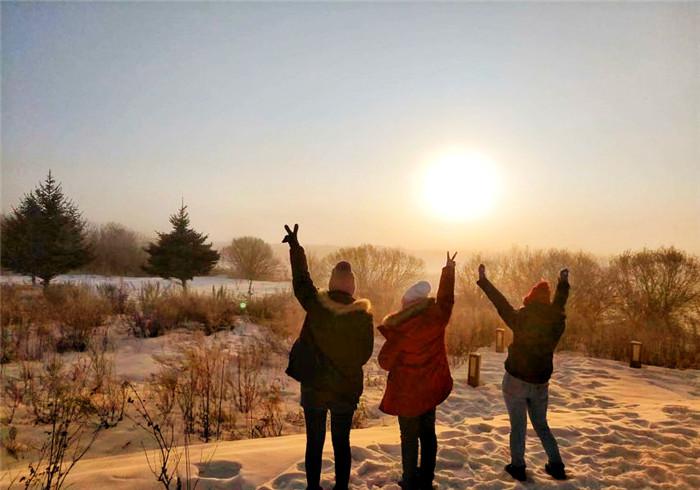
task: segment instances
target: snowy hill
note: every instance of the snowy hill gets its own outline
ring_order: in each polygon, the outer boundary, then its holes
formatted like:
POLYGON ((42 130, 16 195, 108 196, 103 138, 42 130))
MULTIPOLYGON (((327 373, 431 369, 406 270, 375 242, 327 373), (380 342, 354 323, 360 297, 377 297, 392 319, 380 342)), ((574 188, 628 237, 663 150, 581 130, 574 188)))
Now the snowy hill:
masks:
MULTIPOLYGON (((542 471, 545 455, 533 430, 529 429, 526 456, 530 481, 525 488, 609 489, 652 488, 700 488, 700 371, 682 371, 651 367, 635 370, 622 363, 563 353, 555 357, 555 372, 550 389, 550 424, 559 440, 563 456, 571 476, 568 482, 554 482, 542 471)), ((436 481, 440 489, 482 489, 515 488, 519 486, 502 471, 508 460, 508 422, 500 391, 504 354, 482 352, 482 385, 475 389, 467 386, 465 368, 456 371, 454 392, 438 411, 439 448, 436 481)), ((293 435, 278 438, 247 440, 194 446, 191 453, 195 461, 207 461, 214 452, 209 465, 194 464, 192 470, 200 479, 197 489, 305 489, 303 467, 304 435, 293 435)), ((352 488, 398 490, 396 482, 400 476, 400 452, 398 427, 391 418, 383 418, 385 425, 352 431, 351 440, 353 451, 352 488)), ((143 453, 137 452, 128 455, 83 460, 68 479, 76 489, 108 488, 121 489, 159 488, 148 469, 143 453)), ((324 461, 323 488, 331 488, 333 483, 332 449, 328 436, 324 461)), ((368 399, 375 403, 382 387, 377 387, 368 399)))

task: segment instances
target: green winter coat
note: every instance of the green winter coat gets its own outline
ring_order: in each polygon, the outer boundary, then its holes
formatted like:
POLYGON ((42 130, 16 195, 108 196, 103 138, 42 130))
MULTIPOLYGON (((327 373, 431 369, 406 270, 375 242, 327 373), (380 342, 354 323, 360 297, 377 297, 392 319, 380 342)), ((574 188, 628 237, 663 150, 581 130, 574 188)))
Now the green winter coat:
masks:
POLYGON ((301 406, 323 408, 356 406, 363 391, 363 366, 369 359, 373 351, 374 335, 373 320, 369 301, 364 299, 357 300, 347 293, 340 291, 320 291, 314 286, 309 273, 304 248, 295 244, 290 249, 294 294, 307 313, 301 332, 290 353, 287 374, 301 382, 301 406))

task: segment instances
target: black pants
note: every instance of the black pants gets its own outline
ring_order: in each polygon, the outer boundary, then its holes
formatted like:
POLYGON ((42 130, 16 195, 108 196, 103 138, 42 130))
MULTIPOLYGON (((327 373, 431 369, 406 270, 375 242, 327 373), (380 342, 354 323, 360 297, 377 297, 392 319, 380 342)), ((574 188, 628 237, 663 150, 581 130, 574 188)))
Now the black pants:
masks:
POLYGON ((431 488, 435 470, 437 447, 437 439, 435 431, 435 408, 417 417, 398 417, 401 436, 401 445, 403 476, 403 488, 413 489, 424 488, 431 488), (420 440, 421 465, 418 470, 418 448, 420 440))
MULTIPOLYGON (((326 432, 327 408, 314 408, 304 407, 304 412, 306 427, 306 441, 305 466, 308 490, 320 490, 320 477, 322 465, 322 455, 326 432)), ((331 431, 335 462, 335 490, 348 490, 351 465, 351 454, 349 437, 353 419, 354 409, 349 408, 341 410, 331 409, 331 431)))

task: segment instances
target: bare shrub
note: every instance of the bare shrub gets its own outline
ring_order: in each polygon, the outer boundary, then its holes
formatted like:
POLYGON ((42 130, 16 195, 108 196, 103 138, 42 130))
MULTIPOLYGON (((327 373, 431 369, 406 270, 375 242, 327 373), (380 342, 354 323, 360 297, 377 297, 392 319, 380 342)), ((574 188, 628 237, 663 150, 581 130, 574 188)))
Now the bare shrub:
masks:
POLYGON ((150 470, 164 489, 170 490, 175 482, 177 488, 181 487, 177 474, 179 464, 181 456, 176 450, 175 426, 171 417, 163 414, 155 415, 150 412, 143 399, 134 386, 129 384, 129 392, 128 403, 134 407, 137 416, 129 415, 130 419, 141 429, 149 435, 158 448, 149 457, 149 451, 142 445, 143 450, 150 470))
POLYGON ((281 395, 282 391, 280 383, 276 381, 271 384, 269 388, 261 397, 261 415, 253 428, 251 437, 272 437, 281 436, 283 432, 284 422, 282 414, 282 408, 283 404, 281 395))
POLYGON ((2 299, 0 303, 0 365, 15 361, 32 360, 40 359, 46 352, 52 352, 55 348, 55 340, 51 327, 52 321, 50 307, 40 288, 18 285, 2 284, 0 288, 0 295, 2 299))
MULTIPOLYGON (((103 428, 95 419, 89 391, 89 366, 85 361, 79 361, 67 367, 59 357, 54 356, 44 364, 44 369, 38 376, 42 393, 37 420, 48 425, 47 436, 40 448, 38 458, 29 464, 28 473, 19 480, 27 488, 41 487, 42 489, 55 490, 62 488, 69 473, 88 451, 103 428)), ((35 389, 33 395, 36 399, 38 394, 35 389)))
POLYGON ((246 312, 251 320, 261 325, 268 327, 272 335, 285 343, 284 347, 287 351, 292 338, 296 336, 302 324, 305 313, 291 291, 264 295, 251 298, 246 304, 246 312))
POLYGON ((296 427, 305 427, 305 419, 303 410, 299 408, 295 410, 287 412, 285 416, 285 420, 290 424, 296 427))
POLYGON ((203 330, 207 335, 219 330, 232 328, 240 311, 239 302, 224 288, 213 288, 209 294, 166 290, 158 284, 147 283, 140 288, 128 308, 127 321, 131 331, 138 337, 154 337, 162 334, 177 327, 184 327, 190 329, 194 326, 203 330))
POLYGON ((265 354, 260 344, 256 343, 250 343, 242 346, 235 356, 235 359, 231 367, 233 374, 229 379, 233 390, 233 394, 237 408, 239 412, 249 414, 261 396, 262 384, 261 372, 263 367, 265 354))
POLYGON ((0 446, 2 446, 13 459, 18 459, 22 453, 28 450, 28 447, 17 439, 18 431, 17 427, 11 425, 0 427, 0 446))
POLYGON ((77 286, 62 284, 58 284, 46 290, 46 296, 52 309, 52 313, 57 322, 60 335, 56 349, 60 352, 72 350, 81 352, 85 351, 95 329, 103 324, 112 312, 109 302, 95 293, 88 286, 77 286))
POLYGON ((364 398, 361 397, 358 405, 353 415, 352 428, 361 428, 366 427, 369 419, 369 412, 366 405, 364 398))
POLYGON ((154 356, 160 366, 159 371, 151 378, 150 387, 156 395, 156 404, 162 413, 170 414, 176 404, 179 409, 185 434, 198 434, 204 442, 208 442, 214 437, 220 437, 223 430, 231 419, 230 413, 226 413, 224 405, 231 396, 227 390, 228 386, 227 379, 229 368, 233 361, 232 355, 221 342, 207 342, 200 336, 193 342, 180 345, 172 355, 154 356))
POLYGON ((5 413, 2 419, 3 424, 11 425, 14 419, 15 414, 20 405, 25 403, 27 395, 27 385, 24 377, 17 378, 10 376, 3 376, 3 395, 2 399, 5 410, 4 411, 5 413))
POLYGON ((127 383, 116 379, 114 358, 107 353, 107 339, 105 335, 102 339, 98 338, 92 341, 89 348, 90 394, 90 399, 101 426, 106 429, 114 427, 123 420, 127 396, 127 383))
POLYGON ((110 283, 101 283, 96 286, 97 293, 107 301, 108 301, 113 312, 118 314, 122 314, 126 313, 129 294, 129 289, 125 283, 122 280, 118 285, 110 283))

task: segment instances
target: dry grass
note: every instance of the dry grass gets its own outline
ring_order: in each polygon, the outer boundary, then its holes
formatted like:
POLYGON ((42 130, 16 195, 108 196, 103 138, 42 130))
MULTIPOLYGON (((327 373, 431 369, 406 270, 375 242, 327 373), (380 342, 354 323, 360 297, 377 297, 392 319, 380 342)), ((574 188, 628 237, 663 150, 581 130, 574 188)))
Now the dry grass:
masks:
POLYGON ((224 288, 212 289, 211 293, 202 293, 165 290, 157 283, 143 285, 136 293, 134 297, 127 305, 127 318, 133 332, 139 337, 153 337, 161 335, 167 331, 180 327, 201 329, 207 334, 226 329, 231 329, 235 324, 235 320, 242 314, 241 302, 224 288))
MULTIPOLYGON (((465 258, 465 264, 458 277, 457 294, 453 317, 447 332, 448 353, 459 358, 475 348, 491 345, 495 342, 495 328, 503 325, 493 307, 475 283, 478 263, 485 262, 490 279, 516 308, 522 305, 522 298, 533 284, 543 277, 555 286, 559 268, 569 267, 572 286, 567 308, 567 327, 558 349, 583 352, 590 356, 622 360, 629 359, 629 342, 635 339, 644 343, 643 363, 675 368, 700 368, 700 336, 696 326, 700 315, 700 264, 697 257, 676 250, 663 249, 626 252, 607 262, 600 261, 589 254, 564 250, 541 250, 515 249, 503 254, 488 256, 477 254, 465 258)), ((506 344, 512 334, 507 330, 506 344)))

